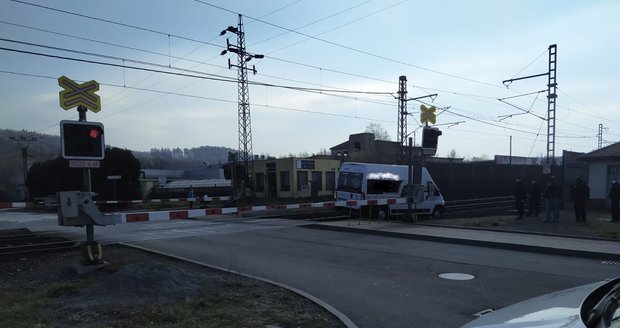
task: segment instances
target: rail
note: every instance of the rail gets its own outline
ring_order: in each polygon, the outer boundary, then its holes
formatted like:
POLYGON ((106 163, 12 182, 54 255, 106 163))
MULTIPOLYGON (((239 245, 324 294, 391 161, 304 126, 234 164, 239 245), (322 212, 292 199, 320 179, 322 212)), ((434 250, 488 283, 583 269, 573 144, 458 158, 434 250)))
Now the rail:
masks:
POLYGON ((484 198, 450 201, 446 202, 446 209, 445 214, 450 216, 459 215, 474 215, 483 213, 487 214, 505 211, 514 208, 514 196, 503 196, 501 197, 484 198))
POLYGON ((78 249, 77 243, 58 236, 48 235, 36 234, 24 228, 0 231, 0 260, 4 260, 18 258, 30 254, 52 252, 61 250, 78 249))

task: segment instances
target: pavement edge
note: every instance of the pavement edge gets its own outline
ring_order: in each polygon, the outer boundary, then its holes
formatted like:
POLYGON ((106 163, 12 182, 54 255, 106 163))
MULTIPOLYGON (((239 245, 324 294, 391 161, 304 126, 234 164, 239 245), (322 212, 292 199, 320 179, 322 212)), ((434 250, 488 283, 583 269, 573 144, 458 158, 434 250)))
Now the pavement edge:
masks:
POLYGON ((567 256, 602 259, 605 260, 620 260, 620 254, 613 254, 579 250, 572 250, 549 247, 498 242, 436 236, 395 232, 391 231, 383 231, 364 229, 360 229, 352 227, 337 226, 314 223, 309 224, 299 226, 301 227, 322 230, 326 230, 357 233, 397 238, 410 239, 429 241, 441 242, 465 245, 485 247, 490 247, 508 250, 522 251, 567 256))

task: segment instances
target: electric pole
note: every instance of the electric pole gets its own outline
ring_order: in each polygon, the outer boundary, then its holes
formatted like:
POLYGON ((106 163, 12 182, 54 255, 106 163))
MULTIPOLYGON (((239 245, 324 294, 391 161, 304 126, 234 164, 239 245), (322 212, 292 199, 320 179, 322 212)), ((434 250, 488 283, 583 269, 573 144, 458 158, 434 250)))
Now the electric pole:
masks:
MULTIPOLYGON (((245 48, 245 35, 243 30, 242 15, 238 14, 238 27, 229 26, 219 34, 222 36, 228 31, 237 35, 237 45, 230 44, 227 38, 227 46, 226 50, 222 51, 221 55, 232 52, 237 54, 237 65, 233 65, 228 58, 228 68, 236 67, 238 71, 238 131, 239 159, 243 164, 244 177, 240 180, 245 182, 245 188, 249 188, 251 194, 253 194, 253 157, 252 142, 251 123, 247 69, 248 71, 247 62, 254 58, 260 59, 265 57, 262 55, 248 53, 245 48)), ((251 71, 256 74, 255 66, 253 64, 251 71)))
POLYGON ((25 197, 27 201, 28 196, 26 184, 28 171, 28 149, 31 142, 35 142, 37 141, 36 137, 32 136, 28 137, 21 136, 19 137, 10 137, 10 140, 18 143, 18 144, 21 149, 22 154, 23 170, 23 183, 25 190, 25 197))
POLYGON ((597 137, 598 139, 598 149, 602 148, 603 138, 602 140, 603 132, 603 124, 599 124, 597 137))
POLYGON ((429 97, 434 100, 438 94, 432 94, 414 98, 407 98, 407 79, 404 75, 399 77, 399 88, 397 100, 398 100, 397 142, 401 145, 401 150, 399 153, 399 161, 401 164, 405 161, 404 158, 406 153, 403 149, 407 146, 407 138, 409 135, 407 132, 407 115, 411 114, 407 110, 407 102, 411 100, 417 100, 429 97))
POLYGON ((547 92, 548 103, 547 106, 548 111, 547 118, 547 163, 551 168, 555 160, 555 141, 556 119, 556 102, 557 96, 556 92, 557 88, 556 74, 557 66, 557 44, 553 44, 548 47, 549 53, 548 72, 524 77, 515 78, 503 81, 503 84, 507 87, 514 81, 537 77, 548 76, 547 92))
POLYGON ((407 85, 406 87, 407 79, 405 75, 399 77, 398 105, 397 136, 397 142, 403 146, 407 145, 406 144, 407 132, 407 103, 406 99, 407 91, 407 85))

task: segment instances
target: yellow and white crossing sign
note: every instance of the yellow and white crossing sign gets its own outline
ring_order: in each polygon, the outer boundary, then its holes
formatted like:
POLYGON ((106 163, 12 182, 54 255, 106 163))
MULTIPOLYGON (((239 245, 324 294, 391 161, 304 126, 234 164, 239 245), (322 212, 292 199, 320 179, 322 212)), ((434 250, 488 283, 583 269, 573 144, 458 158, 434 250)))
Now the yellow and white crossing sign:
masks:
POLYGON ((64 76, 63 76, 58 79, 58 83, 64 90, 60 92, 60 106, 66 110, 79 106, 83 106, 96 113, 101 110, 101 106, 100 97, 95 92, 99 90, 99 84, 93 80, 80 84, 64 76))
POLYGON ((436 113, 435 115, 436 107, 434 106, 428 107, 424 105, 420 105, 420 119, 421 123, 428 123, 435 124, 436 122, 436 113))

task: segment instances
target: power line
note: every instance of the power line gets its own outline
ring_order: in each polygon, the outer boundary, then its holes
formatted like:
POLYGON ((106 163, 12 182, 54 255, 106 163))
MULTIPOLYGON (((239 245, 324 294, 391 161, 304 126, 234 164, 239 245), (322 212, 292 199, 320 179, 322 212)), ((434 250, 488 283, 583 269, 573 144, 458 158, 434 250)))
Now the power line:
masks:
POLYGON ((222 68, 222 66, 202 61, 193 60, 182 57, 172 56, 172 55, 133 47, 129 46, 121 45, 109 42, 71 35, 70 34, 53 31, 15 23, 8 22, 0 20, 0 24, 1 23, 18 27, 32 30, 61 36, 100 44, 107 45, 130 50, 142 52, 146 53, 190 62, 194 63, 222 68))
MULTIPOLYGON (((275 27, 290 32, 312 39, 334 46, 355 52, 361 54, 410 67, 449 77, 489 86, 503 88, 502 86, 495 84, 488 83, 439 71, 408 63, 359 49, 320 38, 285 27, 246 15, 243 15, 246 17, 270 26, 275 27)), ((205 5, 231 13, 234 13, 234 11, 200 0, 193 0, 205 5)))
MULTIPOLYGON (((329 29, 325 31, 318 34, 314 35, 314 38, 334 31, 341 28, 369 17, 389 9, 397 6, 408 1, 409 0, 404 0, 399 2, 392 5, 388 6, 359 18, 329 29)), ((296 42, 292 44, 270 52, 267 54, 271 55, 271 54, 297 45, 307 41, 312 38, 306 38, 306 39, 296 42)), ((295 31, 299 30, 301 28, 297 28, 295 31)), ((289 33, 288 31, 283 34, 289 33)))
MULTIPOLYGON (((341 114, 315 111, 288 107, 284 106, 277 106, 257 103, 253 103, 250 105, 260 107, 277 109, 282 110, 320 115, 327 116, 348 118, 389 123, 395 123, 395 121, 386 120, 374 118, 341 114)), ((98 83, 101 85, 120 88, 156 93, 164 95, 171 95, 191 98, 228 103, 237 103, 237 100, 229 100, 218 98, 195 95, 168 91, 120 85, 109 83, 98 83)), ((15 72, 0 70, 0 73, 10 74, 24 76, 57 80, 57 78, 55 77, 33 74, 15 72)), ((124 112, 132 109, 127 109, 102 117, 104 118, 124 112)), ((41 130, 37 130, 37 132, 44 131, 50 128, 48 128, 41 130)), ((59 125, 56 122, 52 127, 59 125)))
MULTIPOLYGON (((195 63, 198 65, 207 65, 220 68, 224 68, 222 66, 202 61, 193 60, 161 53, 138 48, 126 46, 108 42, 87 38, 42 29, 4 21, 0 21, 0 23, 47 33, 76 39, 91 42, 127 49, 171 58, 195 63)), ((301 83, 310 85, 314 85, 312 83, 264 74, 259 74, 259 75, 276 79, 301 83)), ((365 99, 347 97, 336 95, 332 96, 352 99, 384 105, 388 105, 392 106, 394 104, 365 99)), ((331 71, 343 74, 370 79, 373 78, 332 70, 331 71)), ((380 81, 389 83, 389 81, 381 80, 377 80, 380 81)), ((67 50, 65 49, 55 48, 58 50, 67 50)), ((125 61, 125 59, 115 58, 113 59, 119 59, 125 61)), ((85 53, 91 55, 96 55, 91 53, 85 53)), ((295 63, 299 65, 304 65, 300 63, 295 63)), ((315 68, 322 69, 319 67, 313 67, 315 68)), ((335 89, 337 87, 329 87, 335 89)), ((146 78, 141 81, 144 81, 146 78)), ((195 66, 191 68, 197 67, 195 66)))
MULTIPOLYGON (((500 85, 493 84, 451 74, 409 63, 361 50, 348 46, 340 44, 291 29, 257 18, 246 15, 243 16, 273 27, 274 27, 335 46, 349 50, 358 53, 366 55, 418 69, 454 78, 488 86, 501 87, 500 85)), ((163 32, 152 29, 124 23, 117 22, 110 20, 63 10, 51 7, 27 2, 19 0, 11 0, 11 1, 22 4, 76 16, 116 25, 148 32, 189 41, 207 44, 216 47, 220 46, 206 41, 163 32)), ((239 14, 231 10, 199 0, 193 0, 211 7, 231 13, 239 14)))
POLYGON ((220 46, 209 42, 192 38, 186 37, 164 32, 159 31, 152 29, 124 23, 114 21, 110 20, 68 11, 55 8, 38 4, 30 3, 25 1, 17 0, 9 0, 11 1, 22 4, 40 8, 65 14, 71 15, 102 22, 125 27, 139 30, 143 31, 157 34, 169 37, 173 37, 184 40, 189 41, 201 43, 216 47, 220 46))
MULTIPOLYGON (((340 72, 335 70, 332 71, 339 73, 340 74, 345 74, 364 78, 368 78, 371 79, 388 83, 392 83, 394 82, 371 78, 360 75, 352 74, 344 72, 340 72)), ((469 95, 465 94, 461 94, 454 92, 450 92, 457 95, 469 96, 478 97, 484 97, 486 96, 469 95)), ((310 67, 310 65, 307 65, 290 61, 286 61, 292 64, 303 65, 310 67)), ((135 27, 131 25, 119 23, 119 25, 130 27, 135 27)), ((195 42, 201 42, 203 41, 194 40, 189 38, 185 38, 185 39, 194 41, 195 42)), ((28 4, 27 2, 21 1, 14 1, 19 3, 28 4)), ((160 32, 160 34, 170 36, 171 34, 160 32)), ((320 67, 312 66, 315 68, 321 69, 328 70, 320 67)), ((146 29, 142 29, 148 31, 153 31, 155 30, 146 29)), ((176 38, 178 36, 172 35, 176 38)), ((136 28, 141 29, 140 27, 136 27, 136 28)), ((159 55, 164 55, 165 57, 165 54, 161 54, 159 55)), ((113 22, 109 21, 109 22, 114 23, 116 22, 113 22)), ((212 44, 208 43, 210 44, 208 45, 214 45, 212 44)), ((106 20, 101 20, 104 21, 108 21, 106 20)), ((89 17, 91 16, 87 16, 85 17, 89 17)), ((270 57, 270 59, 274 59, 272 58, 270 57)), ((218 65, 214 65, 212 66, 216 66, 218 65)), ((84 16, 86 15, 81 15, 84 16)))
MULTIPOLYGON (((63 56, 54 55, 45 53, 0 47, 0 50, 45 57, 66 60, 106 66, 166 74, 174 75, 184 77, 195 78, 223 82, 232 82, 237 83, 237 80, 224 76, 190 70, 174 67, 169 67, 164 65, 134 60, 111 56, 89 53, 54 47, 40 46, 52 49, 78 53, 122 61, 128 61, 163 68, 167 68, 196 74, 183 73, 160 70, 122 64, 117 64, 85 59, 63 56)), ((330 93, 360 94, 377 95, 391 95, 393 92, 383 91, 364 91, 314 88, 308 88, 291 86, 252 81, 248 81, 249 84, 261 86, 287 89, 291 90, 330 93)), ((0 38, 0 40, 5 41, 21 43, 21 42, 0 38)))
MULTIPOLYGON (((168 37, 173 37, 216 47, 221 47, 210 42, 182 36, 157 30, 95 17, 41 5, 19 0, 11 0, 11 1, 22 4, 71 15, 125 27, 162 35, 168 37)), ((498 86, 493 84, 482 82, 467 78, 449 74, 391 59, 386 57, 373 54, 338 44, 302 33, 274 24, 265 21, 259 18, 253 18, 247 15, 245 16, 259 22, 285 30, 285 31, 295 33, 330 44, 348 49, 357 52, 397 63, 451 77, 491 86, 498 86)), ((275 60, 297 65, 319 69, 335 73, 368 79, 393 84, 393 82, 341 71, 329 69, 311 65, 304 64, 289 60, 277 58, 270 56, 269 58, 275 60)), ((194 1, 231 13, 237 13, 226 8, 208 3, 204 1, 194 0, 194 1)), ((557 107, 568 109, 586 115, 598 118, 602 118, 616 122, 607 117, 597 116, 572 109, 566 106, 559 106, 557 107)), ((435 90, 456 95, 467 96, 468 94, 436 89, 428 88, 430 90, 435 90)), ((523 68, 520 72, 524 70, 539 58, 544 52, 523 68)), ((220 67, 220 66, 203 62, 193 61, 202 64, 220 67)), ((570 98, 579 104, 585 106, 569 95, 564 93, 570 98)), ((272 12, 272 13, 294 4, 292 3, 272 12)), ((475 97, 484 97, 486 96, 469 95, 475 97)), ((166 56, 165 54, 156 53, 154 54, 166 56)), ((178 58, 169 55, 167 56, 171 58, 178 58)), ((270 13, 261 17, 267 17, 270 13)), ((416 87, 424 89, 424 87, 418 86, 416 87)), ((25 27, 18 24, 13 25, 25 27)), ((74 36, 65 35, 70 37, 74 36)), ((126 48, 131 49, 131 47, 126 48)))
MULTIPOLYGON (((368 1, 358 4, 340 11, 309 23, 302 25, 294 30, 298 30, 315 24, 336 16, 349 11, 356 8, 360 7, 373 1, 375 0, 368 0, 368 1)), ((276 35, 260 41, 253 43, 251 46, 265 42, 279 37, 287 34, 291 32, 286 31, 286 32, 276 35)), ((260 18, 263 18, 267 15, 265 15, 260 18)), ((279 50, 275 50, 277 51, 281 50, 280 48, 279 50)))

